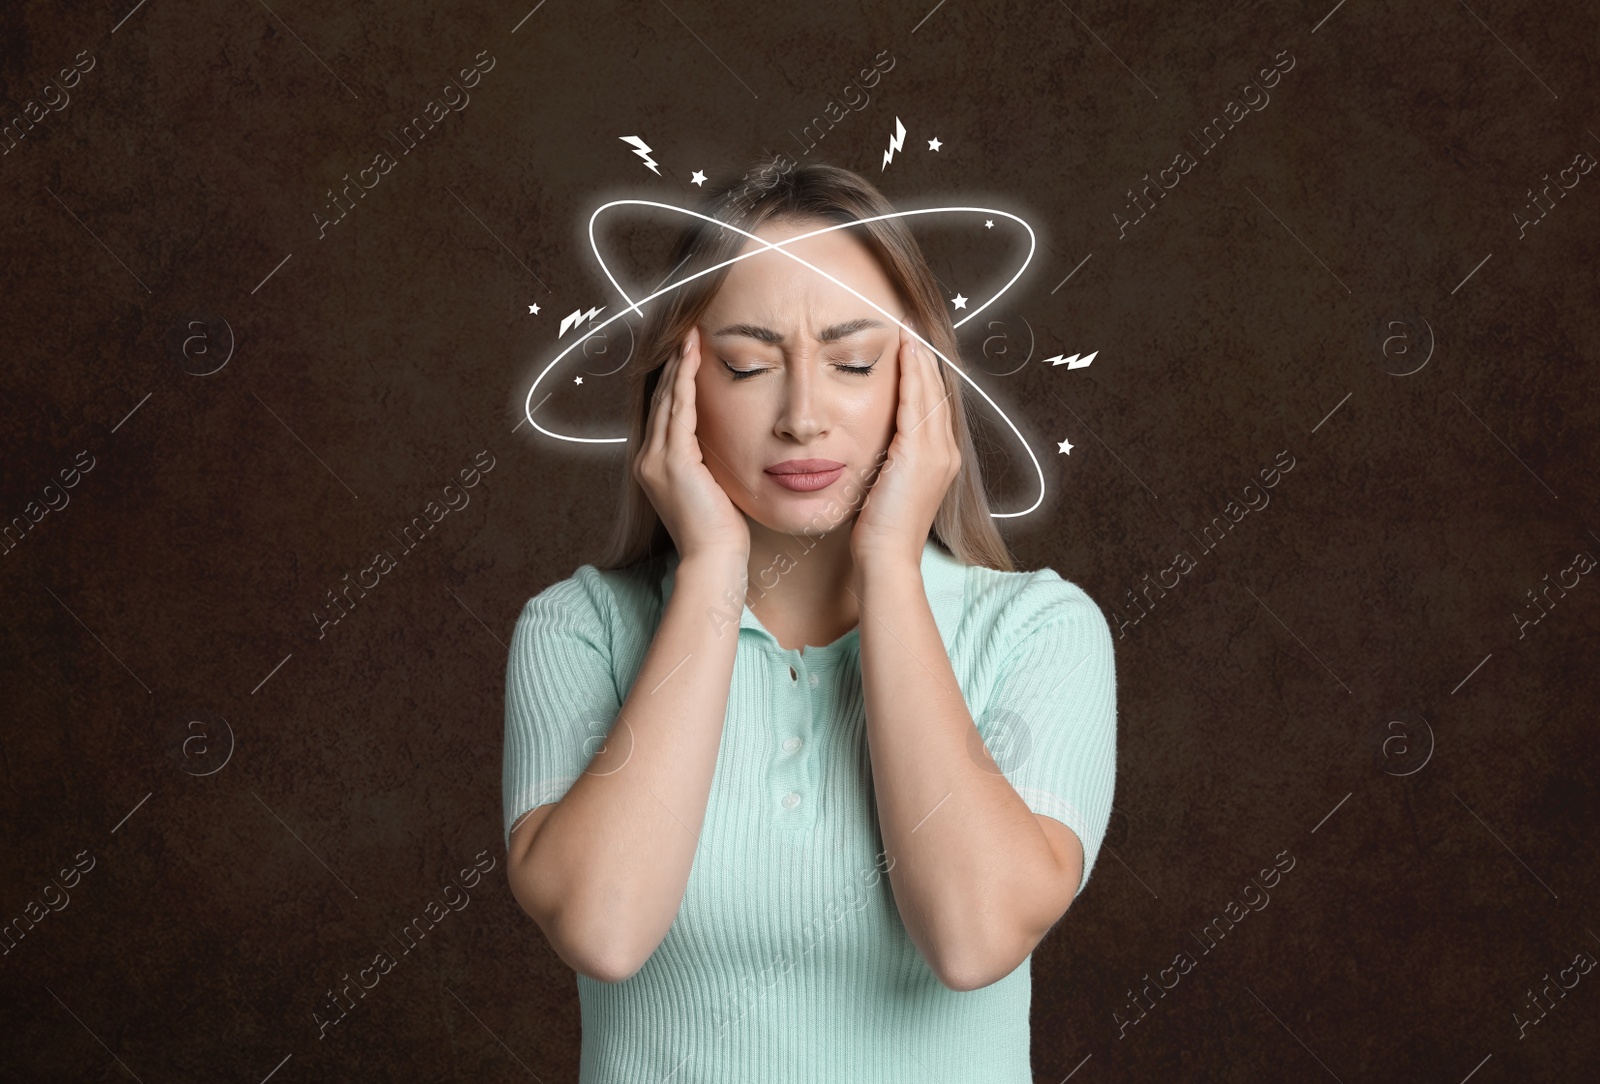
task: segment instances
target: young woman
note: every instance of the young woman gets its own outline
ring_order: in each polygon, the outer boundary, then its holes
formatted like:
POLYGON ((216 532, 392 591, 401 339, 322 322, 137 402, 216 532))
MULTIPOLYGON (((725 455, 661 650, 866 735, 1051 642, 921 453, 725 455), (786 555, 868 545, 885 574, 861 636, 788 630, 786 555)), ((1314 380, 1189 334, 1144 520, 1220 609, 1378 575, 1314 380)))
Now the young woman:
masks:
POLYGON ((529 600, 514 630, 507 676, 504 805, 510 888, 559 956, 576 971, 582 1011, 582 1082, 930 1081, 1030 1084, 1030 953, 1086 884, 1110 816, 1115 766, 1115 686, 1111 629, 1092 599, 1054 571, 1016 572, 990 515, 956 376, 924 343, 957 360, 957 339, 938 286, 902 218, 863 222, 894 210, 868 181, 844 169, 808 163, 776 178, 729 183, 710 195, 672 255, 682 286, 651 303, 645 319, 621 517, 609 554, 529 600))

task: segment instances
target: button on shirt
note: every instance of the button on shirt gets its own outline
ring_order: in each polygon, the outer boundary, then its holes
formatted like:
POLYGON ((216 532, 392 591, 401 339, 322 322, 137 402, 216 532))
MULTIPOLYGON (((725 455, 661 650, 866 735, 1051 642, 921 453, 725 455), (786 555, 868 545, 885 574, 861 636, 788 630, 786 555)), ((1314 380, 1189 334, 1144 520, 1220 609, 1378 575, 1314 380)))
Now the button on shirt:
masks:
MULTIPOLYGON (((953 991, 940 982, 907 935, 893 897, 873 796, 857 627, 827 645, 785 650, 746 606, 740 619, 727 708, 704 821, 680 910, 661 943, 639 971, 617 984, 576 975, 582 1020, 580 1084, 682 1080, 713 1084, 790 1081, 878 1084, 935 1080, 953 1084, 1030 1084, 1031 957, 1002 979, 974 991, 953 991)), ((931 538, 920 561, 928 603, 980 737, 1028 809, 1066 824, 1084 846, 1080 894, 1096 862, 1114 796, 1116 720, 1113 641, 1107 620, 1085 592, 1050 569, 1009 573, 962 563, 931 538)), ((507 675, 503 786, 505 837, 528 810, 561 799, 604 741, 636 676, 671 595, 678 558, 671 553, 615 571, 585 565, 526 603, 513 632, 507 675)))

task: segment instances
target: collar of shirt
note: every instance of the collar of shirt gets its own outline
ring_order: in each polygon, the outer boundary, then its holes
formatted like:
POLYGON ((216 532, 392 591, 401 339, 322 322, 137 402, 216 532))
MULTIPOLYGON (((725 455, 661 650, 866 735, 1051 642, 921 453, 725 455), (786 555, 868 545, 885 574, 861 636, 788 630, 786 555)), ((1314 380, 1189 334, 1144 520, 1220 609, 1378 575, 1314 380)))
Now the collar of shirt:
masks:
MULTIPOLYGON (((947 653, 952 649, 962 609, 968 567, 930 537, 925 544, 920 563, 921 576, 930 607, 947 653)), ((739 622, 740 631, 748 630, 765 641, 771 651, 787 654, 800 652, 786 652, 745 603, 739 622)), ((807 645, 806 659, 829 657, 854 646, 859 637, 859 624, 832 644, 824 646, 807 645)), ((663 607, 670 598, 679 559, 674 551, 667 559, 667 568, 661 580, 661 595, 663 607)))

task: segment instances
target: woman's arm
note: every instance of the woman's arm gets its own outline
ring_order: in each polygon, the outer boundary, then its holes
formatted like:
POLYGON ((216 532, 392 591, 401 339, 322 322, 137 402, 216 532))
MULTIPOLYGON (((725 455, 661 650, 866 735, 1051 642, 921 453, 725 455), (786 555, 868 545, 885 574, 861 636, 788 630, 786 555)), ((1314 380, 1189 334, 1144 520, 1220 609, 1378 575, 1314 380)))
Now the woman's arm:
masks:
POLYGON ((982 745, 933 617, 919 567, 907 559, 857 563, 861 665, 868 741, 881 833, 892 864, 888 870, 898 911, 910 937, 941 982, 955 990, 974 990, 1014 971, 1066 909, 1082 866, 1069 870, 1071 855, 1061 857, 1042 825, 998 768, 980 766, 968 752, 982 745))
POLYGON ((704 817, 725 718, 738 637, 736 627, 709 619, 708 613, 728 610, 727 597, 743 600, 748 570, 743 562, 709 556, 685 558, 678 566, 672 592, 647 655, 604 746, 559 802, 526 818, 514 830, 507 866, 513 895, 540 927, 558 955, 576 970, 603 982, 621 982, 639 969, 663 939, 680 908, 704 817))

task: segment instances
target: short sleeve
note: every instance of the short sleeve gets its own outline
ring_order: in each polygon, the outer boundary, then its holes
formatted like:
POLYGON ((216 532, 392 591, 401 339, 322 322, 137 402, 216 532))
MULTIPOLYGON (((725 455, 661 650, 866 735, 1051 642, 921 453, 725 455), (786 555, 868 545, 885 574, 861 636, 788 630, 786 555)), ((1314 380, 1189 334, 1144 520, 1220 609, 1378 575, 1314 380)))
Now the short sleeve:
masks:
POLYGON ((587 564, 527 602, 516 623, 510 644, 506 678, 503 772, 504 834, 508 853, 512 828, 521 816, 537 806, 559 800, 567 792, 599 749, 621 709, 613 671, 609 623, 613 597, 596 568, 587 564))
POLYGON ((1084 850, 1084 866, 1075 899, 1089 879, 1108 825, 1113 798, 1116 761, 1116 691, 1113 638, 1104 614, 1083 590, 1049 569, 1038 570, 1002 613, 1006 635, 1015 641, 1000 664, 980 728, 987 749, 1030 810, 1062 822, 1076 834, 1084 850))

